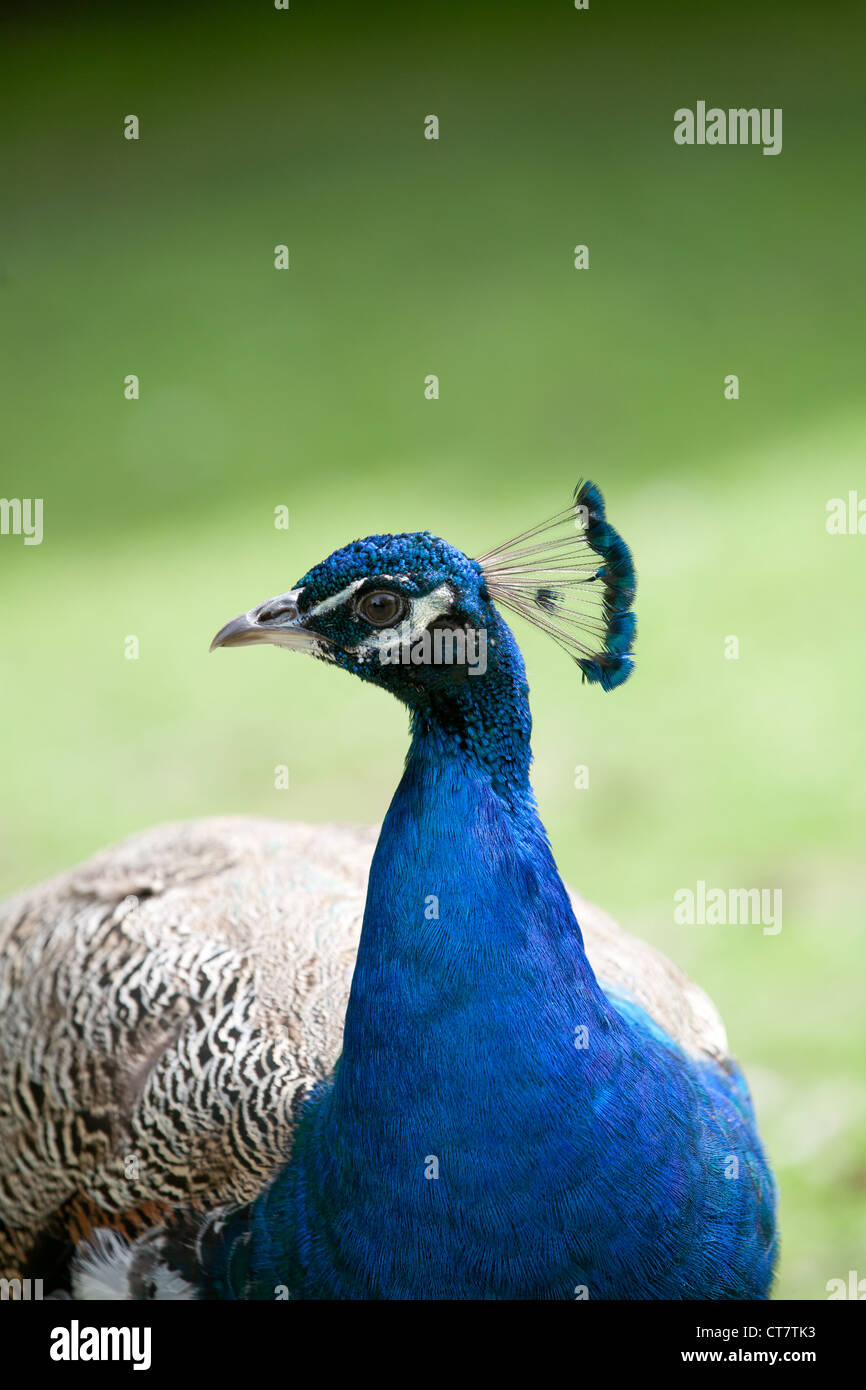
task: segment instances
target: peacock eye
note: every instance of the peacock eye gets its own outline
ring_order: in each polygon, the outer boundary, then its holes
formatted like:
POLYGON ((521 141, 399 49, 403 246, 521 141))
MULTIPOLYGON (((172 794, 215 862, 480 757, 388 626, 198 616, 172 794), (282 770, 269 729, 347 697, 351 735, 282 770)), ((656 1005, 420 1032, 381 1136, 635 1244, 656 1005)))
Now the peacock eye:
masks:
POLYGON ((408 608, 406 601, 402 596, 386 590, 368 592, 357 601, 356 610, 364 619, 376 626, 382 627, 391 626, 405 614, 408 608))

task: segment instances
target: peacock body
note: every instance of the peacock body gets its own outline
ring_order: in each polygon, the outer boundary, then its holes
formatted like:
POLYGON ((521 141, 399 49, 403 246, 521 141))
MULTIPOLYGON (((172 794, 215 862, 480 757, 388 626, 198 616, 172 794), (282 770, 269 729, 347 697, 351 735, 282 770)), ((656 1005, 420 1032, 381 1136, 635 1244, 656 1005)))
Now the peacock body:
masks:
MULTIPOLYGON (((302 882, 295 913, 319 920, 322 887, 339 905, 305 972, 297 955, 311 940, 302 928, 285 949, 266 934, 283 968, 261 971, 248 894, 240 909, 248 926, 244 969, 226 961, 239 986, 219 1008, 234 1010, 234 1026, 209 1027, 198 1065, 208 1072, 215 1118, 206 1124, 207 1088, 168 1091, 189 1032, 200 1038, 209 989, 166 1031, 159 967, 139 1022, 160 1032, 155 1067, 139 1069, 149 1101, 134 1121, 137 1145, 148 1147, 147 1207, 140 1187, 117 1188, 116 1136, 105 1143, 101 1169, 114 1175, 115 1189, 96 1192, 98 1210, 147 1216, 145 1234, 127 1240, 97 1234, 72 1261, 75 1296, 364 1299, 509 1298, 745 1299, 768 1296, 775 1258, 775 1194, 742 1075, 727 1055, 724 1032, 708 1000, 667 963, 569 895, 560 879, 530 786, 530 719, 524 662, 500 606, 532 619, 573 655, 586 679, 612 690, 632 669, 634 575, 628 549, 606 520, 600 494, 587 483, 568 512, 476 561, 427 533, 373 536, 337 551, 288 592, 244 614, 216 635, 215 647, 267 642, 308 652, 395 693, 411 710, 411 742, 405 770, 373 852, 340 1049, 339 1030, 356 938, 361 892, 302 882), (451 661, 414 656, 429 634, 462 638, 451 661), (207 1156, 191 1165, 184 1151, 225 1147, 230 1133, 235 1157, 209 1178, 207 1156), (291 1019, 281 1054, 274 1033, 276 980, 291 1019)), ((58 980, 73 947, 42 923, 58 980)), ((128 954, 141 962, 147 902, 135 910, 128 954)), ((107 1094, 102 1111, 128 1135, 134 1112, 107 1094)), ((98 966, 109 991, 125 968, 121 947, 98 966)), ((12 979, 7 997, 35 988, 32 962, 12 979)), ((307 868, 329 859, 324 836, 309 847, 307 868)), ((118 992, 99 1015, 109 1035, 120 1007, 118 992)), ((221 883, 217 915, 232 912, 221 883)), ((36 1129, 25 1121, 19 1128, 25 1146, 36 1129)))

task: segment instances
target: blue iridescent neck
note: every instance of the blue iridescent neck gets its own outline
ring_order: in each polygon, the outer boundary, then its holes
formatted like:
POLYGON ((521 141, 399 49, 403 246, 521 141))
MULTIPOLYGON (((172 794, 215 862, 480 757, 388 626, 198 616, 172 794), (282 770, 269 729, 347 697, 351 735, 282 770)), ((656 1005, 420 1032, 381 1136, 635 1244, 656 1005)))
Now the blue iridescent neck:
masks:
POLYGON ((561 1104, 577 1105, 561 1079, 575 1074, 575 1029, 607 1026, 608 1006, 585 959, 582 940, 529 789, 529 715, 523 663, 515 646, 513 662, 503 633, 501 668, 474 698, 436 703, 416 713, 408 763, 383 825, 371 869, 362 933, 335 1080, 311 1108, 299 1134, 288 1175, 260 1228, 267 1242, 291 1210, 291 1260, 284 1241, 278 1248, 289 1282, 300 1297, 415 1297, 433 1269, 446 1287, 472 1297, 484 1283, 463 1226, 484 1211, 487 1230, 477 1252, 501 1224, 504 1243, 540 1173, 554 1189, 566 1173, 556 1116, 561 1104), (431 1248, 414 1264, 401 1249, 407 1229, 425 1232, 431 1248), (364 1231, 395 1226, 379 1240, 375 1269, 364 1231), (499 1192, 498 1207, 490 1208, 491 1186, 499 1192), (506 1151, 510 1169, 504 1180, 501 1165, 506 1151))
POLYGON ((490 790, 517 813, 522 806, 534 812, 534 802, 529 782, 531 722, 528 685, 522 655, 507 624, 495 613, 487 631, 487 669, 481 674, 470 674, 440 690, 415 694, 412 703, 412 737, 406 767, 415 767, 418 778, 423 776, 422 768, 452 768, 451 776, 489 783, 490 790))

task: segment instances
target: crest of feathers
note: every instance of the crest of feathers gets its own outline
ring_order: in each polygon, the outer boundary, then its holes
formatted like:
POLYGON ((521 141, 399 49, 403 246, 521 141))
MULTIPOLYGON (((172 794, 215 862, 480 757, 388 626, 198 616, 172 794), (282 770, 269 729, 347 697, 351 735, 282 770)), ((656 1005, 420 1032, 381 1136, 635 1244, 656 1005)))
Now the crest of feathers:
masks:
POLYGON ((578 483, 571 507, 478 558, 491 598, 499 605, 524 618, 553 638, 574 660, 587 680, 610 690, 623 683, 635 665, 631 653, 636 627, 635 615, 631 612, 636 582, 633 561, 628 547, 606 519, 603 497, 593 482, 578 483))

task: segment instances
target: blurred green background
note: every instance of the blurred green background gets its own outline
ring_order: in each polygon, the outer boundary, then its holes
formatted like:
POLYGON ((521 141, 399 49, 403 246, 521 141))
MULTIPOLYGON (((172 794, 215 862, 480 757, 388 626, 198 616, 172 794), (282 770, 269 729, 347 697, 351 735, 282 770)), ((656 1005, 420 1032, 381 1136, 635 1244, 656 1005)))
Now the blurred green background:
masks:
POLYGON ((533 687, 535 787, 564 877, 674 958, 714 996, 751 1082, 782 1192, 780 1296, 824 1298, 826 1281, 866 1267, 863 628, 865 537, 826 534, 826 501, 865 487, 862 73, 853 11, 802 6, 570 5, 315 6, 293 2, 288 13, 263 4, 46 8, 5 21, 5 231, 0 276, 5 434, 1 495, 45 498, 44 544, 1 536, 3 718, 0 889, 10 892, 152 822, 217 813, 373 821, 382 817, 402 767, 407 716, 381 692, 271 648, 207 657, 208 640, 229 616, 284 589, 333 548, 370 531, 428 529, 477 554, 565 505, 578 475, 596 479, 639 564, 639 670, 611 696, 581 684, 566 656, 533 631, 519 630, 533 687), (784 108, 784 149, 675 147, 673 110, 696 103, 784 108), (783 929, 674 925, 672 894, 696 883, 784 889, 783 929), (275 244, 290 245, 291 270, 273 269, 275 244), (574 244, 589 244, 590 269, 572 269, 574 244), (126 114, 140 116, 139 142, 121 137, 126 114), (422 138, 427 113, 440 116, 439 142, 422 138), (140 375, 141 399, 124 400, 126 374, 140 375), (723 378, 738 373, 740 400, 724 400, 723 378), (441 399, 424 399, 426 374, 439 374, 441 399), (290 790, 274 790, 275 765, 289 765, 290 790), (589 765, 590 789, 574 789, 575 765, 589 765), (288 533, 272 524, 277 505, 290 508, 288 533), (126 636, 140 638, 140 659, 124 659, 126 636), (727 636, 739 637, 740 659, 724 659, 727 636))

